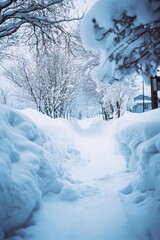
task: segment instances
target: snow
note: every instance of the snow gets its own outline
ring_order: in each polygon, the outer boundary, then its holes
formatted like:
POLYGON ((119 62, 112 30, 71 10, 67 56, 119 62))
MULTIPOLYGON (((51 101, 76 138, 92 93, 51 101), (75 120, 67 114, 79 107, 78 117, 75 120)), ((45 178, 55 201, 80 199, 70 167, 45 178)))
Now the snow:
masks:
POLYGON ((159 186, 160 176, 160 109, 156 109, 156 110, 143 113, 144 114, 130 114, 123 117, 118 121, 117 134, 117 138, 120 145, 120 149, 127 161, 128 166, 130 171, 136 172, 136 179, 133 185, 133 189, 139 190, 143 193, 148 191, 152 193, 157 200, 160 200, 160 190, 159 186))
POLYGON ((79 197, 73 202, 61 202, 55 195, 51 195, 50 198, 46 198, 42 208, 36 216, 35 219, 36 225, 29 228, 26 232, 27 236, 31 239, 46 239, 69 240, 73 239, 80 240, 99 240, 97 239, 105 240, 106 236, 110 239, 118 240, 121 239, 129 239, 128 223, 117 191, 122 188, 124 181, 122 174, 125 169, 125 163, 123 158, 119 155, 113 156, 114 144, 108 147, 106 143, 110 139, 110 143, 114 143, 114 139, 109 138, 113 135, 106 127, 106 123, 99 119, 93 119, 91 120, 84 120, 80 121, 74 120, 71 124, 70 130, 74 139, 73 145, 72 146, 67 153, 68 159, 64 164, 67 172, 75 186, 76 191, 79 197), (114 209, 110 207, 114 204, 114 209))
MULTIPOLYGON (((0 198, 0 236, 3 236, 5 231, 9 235, 13 233, 15 229, 26 223, 33 213, 33 211, 39 207, 42 196, 50 192, 57 194, 61 192, 60 198, 72 200, 74 193, 70 188, 70 196, 72 191, 72 199, 68 197, 65 197, 65 191, 63 188, 64 182, 62 178, 63 170, 60 165, 60 162, 63 157, 63 152, 66 146, 64 145, 65 137, 62 143, 59 140, 55 141, 56 136, 60 135, 59 129, 57 129, 58 134, 54 128, 54 138, 50 139, 48 135, 45 134, 45 129, 42 130, 38 127, 28 118, 19 111, 0 105, 0 120, 1 124, 0 129, 0 187, 1 191, 0 198)), ((33 116, 33 110, 25 111, 33 116)), ((37 117, 41 116, 38 112, 37 117)), ((49 126, 48 127, 48 133, 49 131, 49 126)))
MULTIPOLYGON (((136 99, 135 104, 141 103, 139 104, 143 104, 143 100, 137 100, 136 99)), ((151 100, 146 100, 145 98, 144 102, 147 103, 151 103, 151 100)))
POLYGON ((93 71, 92 75, 93 79, 97 81, 110 83, 115 79, 123 80, 129 75, 133 75, 136 71, 141 74, 146 84, 150 84, 150 76, 156 76, 157 68, 159 66, 157 62, 157 54, 154 55, 155 50, 157 45, 151 46, 147 39, 149 39, 149 33, 144 34, 136 33, 132 33, 131 29, 137 30, 142 25, 146 28, 150 25, 151 27, 156 29, 157 21, 159 21, 159 13, 160 1, 138 0, 131 1, 129 0, 97 0, 93 6, 86 12, 82 20, 81 29, 81 36, 83 44, 86 49, 90 49, 96 52, 100 52, 103 56, 98 67, 93 71), (126 25, 125 26, 122 20, 125 16, 133 18, 133 24, 129 24, 130 27, 127 27, 128 20, 124 20, 126 25), (142 54, 146 45, 148 46, 148 54, 145 58, 142 54))
POLYGON ((119 145, 119 149, 125 158, 129 171, 133 173, 133 178, 123 190, 121 198, 125 206, 130 223, 131 230, 135 233, 135 239, 153 239, 157 240, 160 239, 160 218, 159 216, 160 206, 159 202, 160 198, 160 187, 159 189, 160 178, 160 109, 150 111, 141 114, 129 113, 125 115, 116 121, 115 126, 116 138, 119 145))
MULTIPOLYGON (((157 1, 157 5, 154 3, 151 4, 148 0, 138 1, 140 0, 134 0, 134 2, 129 0, 122 0, 117 2, 117 0, 99 0, 95 2, 95 3, 88 11, 84 16, 82 23, 81 34, 83 42, 86 48, 93 49, 105 49, 105 45, 107 47, 104 37, 104 41, 97 41, 97 39, 101 36, 108 30, 114 27, 114 24, 113 19, 120 19, 123 13, 127 12, 128 16, 136 16, 136 18, 135 22, 137 25, 142 24, 146 24, 155 20, 159 18, 159 14, 154 12, 155 8, 160 5, 157 1), (93 28, 94 25, 92 19, 96 19, 96 22, 100 28, 102 28, 100 32, 96 32, 96 28, 97 27, 93 28)), ((111 39, 107 39, 107 43, 112 43, 111 39)))
POLYGON ((68 121, 63 119, 52 119, 32 109, 20 111, 5 107, 1 105, 0 156, 0 186, 1 190, 0 201, 0 239, 15 240, 27 239, 36 240, 55 240, 107 240, 125 240, 148 239, 159 240, 160 236, 159 200, 160 196, 159 178, 160 174, 160 109, 140 114, 127 113, 119 119, 106 122, 98 118, 68 121))

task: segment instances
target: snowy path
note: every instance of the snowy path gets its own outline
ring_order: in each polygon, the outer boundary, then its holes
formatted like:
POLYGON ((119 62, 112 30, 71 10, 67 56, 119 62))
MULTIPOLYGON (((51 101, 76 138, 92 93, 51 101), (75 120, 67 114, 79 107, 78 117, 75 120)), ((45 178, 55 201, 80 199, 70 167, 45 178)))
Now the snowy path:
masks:
POLYGON ((61 201, 55 195, 46 198, 41 210, 35 216, 36 225, 29 228, 27 232, 28 238, 26 239, 39 240, 132 240, 133 238, 129 234, 128 220, 126 216, 124 208, 119 196, 119 190, 123 188, 126 184, 127 179, 127 174, 124 174, 125 169, 124 160, 120 155, 115 155, 115 149, 113 149, 113 139, 108 131, 108 139, 106 139, 106 134, 103 133, 103 129, 97 129, 98 126, 92 124, 90 127, 79 126, 77 132, 75 139, 75 146, 79 151, 74 149, 70 149, 67 155, 66 170, 71 179, 75 182, 75 187, 81 197, 73 202, 61 201))

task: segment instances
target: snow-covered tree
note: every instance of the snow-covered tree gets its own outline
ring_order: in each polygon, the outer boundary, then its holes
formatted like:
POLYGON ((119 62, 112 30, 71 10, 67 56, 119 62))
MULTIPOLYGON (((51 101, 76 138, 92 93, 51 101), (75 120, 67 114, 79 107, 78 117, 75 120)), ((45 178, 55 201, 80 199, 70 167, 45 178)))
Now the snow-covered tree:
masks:
POLYGON ((66 115, 70 117, 82 118, 85 117, 93 117, 98 115, 101 108, 99 101, 98 95, 96 91, 96 86, 92 79, 91 79, 90 75, 85 75, 83 71, 83 74, 81 78, 79 74, 79 77, 77 74, 80 73, 77 68, 76 74, 77 75, 76 82, 75 82, 69 97, 68 98, 66 102, 66 115))
POLYGON ((54 51, 49 54, 45 55, 39 55, 34 62, 33 57, 31 60, 23 58, 19 58, 17 62, 12 64, 5 72, 5 76, 18 87, 20 92, 21 98, 25 99, 30 102, 30 106, 34 105, 39 111, 52 117, 59 117, 63 115, 64 111, 64 102, 65 102, 70 90, 70 82, 74 73, 73 66, 69 55, 65 54, 59 49, 55 48, 54 51))
POLYGON ((122 81, 118 81, 111 84, 102 82, 97 82, 97 86, 96 90, 98 94, 100 103, 102 108, 102 111, 103 119, 107 120, 107 119, 115 117, 118 118, 123 115, 125 111, 130 110, 131 110, 134 104, 135 91, 137 90, 137 86, 131 78, 130 79, 126 79, 122 81))
POLYGON ((55 47, 50 53, 33 56, 26 58, 22 57, 18 57, 16 61, 9 62, 9 67, 6 67, 5 72, 5 77, 15 84, 18 91, 15 91, 11 94, 13 99, 13 106, 20 108, 32 107, 52 117, 75 117, 79 118, 80 114, 83 117, 89 117, 97 115, 100 109, 99 99, 95 90, 96 86, 90 76, 90 71, 97 63, 96 56, 91 53, 84 50, 81 45, 80 51, 76 50, 73 56, 67 48, 65 52, 63 48, 55 47))
MULTIPOLYGON (((97 115, 100 108, 99 102, 95 88, 95 84, 91 78, 90 73, 93 68, 98 65, 99 56, 90 51, 85 50, 82 45, 79 33, 79 27, 71 34, 75 36, 76 41, 72 49, 68 48, 68 44, 62 44, 56 47, 52 46, 51 50, 36 54, 30 60, 26 58, 17 57, 17 61, 8 64, 13 67, 6 68, 5 75, 20 88, 18 90, 20 97, 16 93, 15 99, 21 99, 20 101, 16 101, 16 107, 24 108, 25 107, 33 107, 46 114, 52 117, 58 117, 62 116, 71 117, 76 117, 83 116, 87 117, 97 115)), ((22 49, 22 56, 24 53, 24 49, 22 49)))
POLYGON ((94 49, 102 50, 103 54, 100 67, 98 70, 102 80, 111 81, 115 79, 123 79, 125 75, 136 71, 141 74, 146 78, 146 82, 148 81, 150 76, 156 74, 156 70, 160 63, 160 21, 160 0, 136 0, 132 1, 128 0, 121 1, 113 0, 98 0, 88 13, 85 15, 82 26, 82 38, 86 47, 94 49))
POLYGON ((77 19, 77 17, 71 17, 70 11, 72 10, 72 16, 73 14, 73 1, 65 0, 6 0, 2 0, 0 3, 0 43, 3 44, 6 40, 7 44, 12 44, 17 43, 18 40, 23 39, 24 42, 29 42, 29 44, 40 45, 44 46, 49 42, 57 43, 62 41, 62 38, 67 39, 68 42, 71 37, 70 33, 67 30, 65 23, 77 19))
POLYGON ((74 57, 74 59, 73 63, 75 67, 75 75, 74 86, 71 93, 69 98, 68 99, 66 109, 70 117, 75 117, 79 118, 84 117, 90 117, 97 116, 101 108, 99 102, 98 96, 96 90, 96 85, 94 81, 92 79, 90 74, 93 68, 94 69, 99 63, 99 54, 96 53, 96 54, 92 51, 88 51, 83 47, 82 42, 80 36, 80 26, 77 26, 77 28, 75 32, 75 35, 77 39, 77 43, 76 48, 75 48, 73 53, 74 57))

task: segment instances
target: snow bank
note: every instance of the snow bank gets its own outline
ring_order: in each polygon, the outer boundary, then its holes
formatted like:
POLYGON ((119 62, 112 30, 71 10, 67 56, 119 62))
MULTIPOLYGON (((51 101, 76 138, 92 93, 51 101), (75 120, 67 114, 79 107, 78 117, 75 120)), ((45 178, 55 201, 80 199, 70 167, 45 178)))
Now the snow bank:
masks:
POLYGON ((160 200, 160 108, 155 110, 139 114, 128 114, 120 118, 117 122, 116 135, 117 139, 120 144, 120 150, 126 159, 129 170, 135 173, 136 177, 135 181, 132 187, 127 189, 130 193, 134 188, 139 190, 143 192, 151 191, 156 199, 160 200))
MULTIPOLYGON (((65 146, 63 142, 57 146, 53 142, 50 138, 27 117, 20 112, 4 106, 0 104, 0 123, 1 121, 0 130, 0 239, 3 239, 4 235, 8 236, 12 234, 14 230, 26 223, 34 209, 38 208, 42 196, 50 191, 57 194, 61 192, 63 193, 63 182, 60 180, 63 174, 63 172, 58 163, 58 158, 62 158, 62 154, 60 150, 62 145, 65 146)), ((49 132, 49 125, 47 133, 49 132)))
POLYGON ((42 131, 50 138, 52 145, 55 149, 54 154, 54 158, 60 168, 62 163, 64 159, 64 156, 68 150, 69 145, 71 144, 70 141, 72 134, 71 127, 70 123, 65 120, 61 118, 55 119, 49 117, 33 109, 26 109, 21 111, 24 114, 32 120, 41 130, 42 131), (57 160, 58 158, 58 162, 57 160))

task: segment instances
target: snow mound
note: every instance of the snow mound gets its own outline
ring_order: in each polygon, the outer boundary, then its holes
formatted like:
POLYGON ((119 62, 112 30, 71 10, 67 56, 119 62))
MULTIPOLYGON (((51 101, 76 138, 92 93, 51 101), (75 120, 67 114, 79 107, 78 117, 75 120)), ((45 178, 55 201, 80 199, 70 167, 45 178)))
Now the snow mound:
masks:
POLYGON ((2 237, 11 235, 15 229, 25 224, 31 215, 33 210, 38 208, 42 196, 50 191, 57 194, 62 190, 63 184, 62 182, 58 180, 61 176, 63 174, 56 161, 55 154, 59 154, 58 149, 53 144, 48 136, 43 133, 33 122, 19 111, 0 105, 0 123, 1 121, 0 130, 0 239, 4 239, 2 237))
POLYGON ((68 146, 71 144, 70 142, 72 138, 71 124, 65 120, 61 118, 55 119, 49 117, 33 109, 26 109, 22 111, 28 118, 29 118, 51 139, 52 144, 56 150, 54 153, 55 154, 54 158, 59 160, 58 161, 57 164, 61 164, 63 161, 63 157, 68 150, 68 146))
POLYGON ((77 196, 76 191, 75 192, 72 188, 68 187, 65 186, 65 188, 64 186, 60 194, 59 195, 59 199, 63 200, 67 201, 65 200, 69 201, 73 201, 77 199, 78 198, 78 194, 77 196))
POLYGON ((116 136, 118 141, 120 145, 120 150, 126 159, 127 165, 130 171, 134 172, 136 177, 133 186, 133 190, 136 189, 140 190, 141 192, 145 192, 149 191, 152 192, 154 197, 158 200, 160 200, 160 109, 156 109, 151 111, 139 114, 128 114, 122 117, 117 122, 117 132, 116 136))

